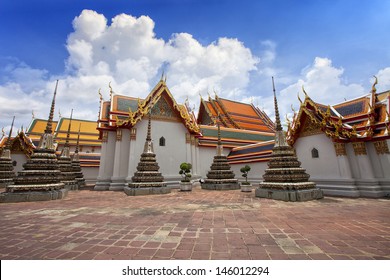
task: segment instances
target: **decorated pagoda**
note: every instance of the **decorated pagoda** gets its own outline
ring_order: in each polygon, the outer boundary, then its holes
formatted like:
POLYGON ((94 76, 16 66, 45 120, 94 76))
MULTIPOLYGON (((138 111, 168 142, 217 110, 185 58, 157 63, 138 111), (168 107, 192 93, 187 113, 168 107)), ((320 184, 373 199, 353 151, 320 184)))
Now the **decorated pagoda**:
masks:
POLYGON ((137 170, 132 178, 131 177, 132 182, 128 184, 128 186, 124 187, 124 192, 128 195, 134 196, 139 195, 162 194, 166 194, 171 192, 171 189, 167 187, 165 181, 164 183, 164 178, 160 172, 158 172, 159 166, 156 160, 156 155, 154 152, 153 145, 151 137, 151 114, 149 113, 147 133, 146 141, 145 141, 143 153, 141 155, 140 162, 138 163, 137 170))
POLYGON ((275 125, 276 130, 274 146, 272 150, 271 158, 268 164, 268 168, 263 176, 264 181, 258 187, 255 192, 256 197, 268 198, 286 201, 304 201, 323 198, 322 190, 316 187, 315 183, 308 180, 310 176, 303 167, 301 169, 301 164, 298 160, 294 150, 287 142, 280 120, 273 77, 272 79, 273 85, 275 112, 275 116, 276 120, 275 125))
POLYGON ((76 181, 76 176, 73 170, 72 161, 70 155, 69 138, 72 119, 73 109, 72 109, 69 123, 67 133, 66 140, 64 146, 58 159, 58 165, 61 172, 61 181, 65 184, 65 188, 69 190, 76 190, 78 189, 78 185, 76 181))
POLYGON ((79 126, 78 135, 75 151, 73 155, 72 162, 72 169, 75 176, 75 179, 77 183, 79 189, 83 187, 85 187, 85 181, 84 176, 82 172, 80 164, 79 151, 79 143, 80 135, 81 123, 79 126))
POLYGON ((64 198, 68 192, 61 180, 61 172, 59 169, 53 141, 52 129, 52 125, 55 103, 55 99, 57 91, 58 81, 57 81, 51 106, 50 112, 45 131, 41 136, 39 144, 37 148, 35 148, 31 156, 24 165, 24 169, 20 171, 14 181, 14 185, 10 185, 6 187, 6 192, 0 194, 0 202, 13 202, 38 201, 60 199, 64 198))
POLYGON ((5 146, 1 153, 0 158, 0 188, 3 188, 9 185, 13 184, 13 182, 15 175, 13 168, 10 149, 11 151, 11 140, 12 130, 14 122, 15 117, 13 117, 13 118, 8 138, 5 146))
POLYGON ((221 140, 220 126, 221 125, 217 124, 218 130, 218 142, 216 151, 216 155, 214 157, 213 162, 207 174, 207 177, 201 187, 202 189, 217 190, 230 190, 239 189, 238 180, 234 178, 235 176, 234 172, 232 171, 227 159, 227 156, 223 154, 223 146, 221 140))

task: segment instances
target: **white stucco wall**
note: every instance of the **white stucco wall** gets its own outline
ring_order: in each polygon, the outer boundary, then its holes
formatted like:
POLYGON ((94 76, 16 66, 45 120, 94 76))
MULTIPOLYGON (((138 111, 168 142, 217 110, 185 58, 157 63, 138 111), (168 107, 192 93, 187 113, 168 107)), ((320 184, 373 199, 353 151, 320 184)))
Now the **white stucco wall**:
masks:
MULTIPOLYGON (((160 167, 160 171, 164 177, 171 178, 179 178, 179 167, 182 162, 186 162, 186 150, 187 152, 185 134, 189 132, 182 123, 166 121, 152 120, 151 123, 151 136, 153 143, 154 151, 156 154, 157 161, 160 167), (159 146, 159 140, 161 137, 165 137, 165 146, 159 146)), ((133 176, 143 151, 146 138, 148 122, 146 118, 136 125, 137 133, 135 144, 135 150, 134 157, 135 164, 129 175, 133 176)))
POLYGON ((234 172, 236 176, 235 178, 239 179, 239 181, 244 181, 245 179, 240 171, 240 169, 246 165, 248 165, 252 168, 248 174, 248 181, 249 181, 253 183, 258 183, 264 180, 262 177, 264 175, 264 171, 268 168, 268 164, 267 166, 268 161, 264 162, 257 162, 247 163, 235 164, 231 164, 231 168, 234 172))
POLYGON ((294 145, 299 161, 301 161, 301 166, 305 168, 311 179, 330 179, 328 178, 336 179, 341 177, 337 161, 337 158, 333 143, 325 134, 319 134, 303 137, 298 138, 294 145), (318 150, 319 158, 312 158, 312 154, 311 152, 314 147, 318 150))
POLYGON ((16 161, 16 166, 12 167, 14 168, 14 172, 16 173, 23 170, 23 164, 27 162, 27 156, 25 154, 19 153, 11 153, 11 158, 13 162, 16 161))

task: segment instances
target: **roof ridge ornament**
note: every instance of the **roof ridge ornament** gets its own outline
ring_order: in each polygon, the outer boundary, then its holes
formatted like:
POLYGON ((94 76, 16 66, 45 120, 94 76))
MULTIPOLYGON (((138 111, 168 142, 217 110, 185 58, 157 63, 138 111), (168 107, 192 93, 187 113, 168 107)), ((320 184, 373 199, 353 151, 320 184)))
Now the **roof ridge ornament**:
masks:
POLYGON ((114 93, 113 89, 111 85, 111 81, 110 80, 108 87, 109 85, 110 93, 110 102, 112 99, 112 97, 115 92, 114 93))
POLYGON ((372 90, 371 91, 372 93, 376 93, 376 87, 374 87, 378 84, 378 80, 376 76, 374 74, 373 78, 374 76, 375 80, 372 86, 372 90))

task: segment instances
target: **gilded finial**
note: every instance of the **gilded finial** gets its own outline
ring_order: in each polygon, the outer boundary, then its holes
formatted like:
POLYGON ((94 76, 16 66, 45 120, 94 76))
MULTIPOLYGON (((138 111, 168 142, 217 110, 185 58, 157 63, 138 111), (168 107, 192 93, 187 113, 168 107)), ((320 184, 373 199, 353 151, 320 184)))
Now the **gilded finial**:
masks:
POLYGON ((215 99, 219 98, 218 97, 216 90, 213 88, 213 92, 214 92, 215 99))
POLYGON ((374 76, 375 80, 372 86, 372 91, 370 92, 375 93, 376 93, 376 87, 374 87, 378 84, 378 80, 376 76, 374 74, 373 78, 374 76))
POLYGON ((34 111, 32 109, 32 119, 35 119, 34 111))
POLYGON ((299 93, 298 91, 297 96, 299 101, 301 105, 303 104, 302 99, 301 101, 299 93))
POLYGON ((295 116, 296 112, 294 108, 293 109, 293 104, 291 104, 291 109, 293 112, 295 116))
POLYGON ((59 118, 62 118, 61 112, 59 107, 58 115, 59 113, 59 118))
POLYGON ((207 91, 209 101, 211 101, 212 98, 211 97, 210 93, 208 92, 207 91))
POLYGON ((304 88, 304 85, 302 85, 302 90, 305 96, 305 98, 309 98, 309 97, 304 88))
POLYGON ((3 138, 6 134, 4 130, 4 127, 2 127, 2 136, 3 138))
POLYGON ((110 100, 112 100, 112 97, 114 93, 113 89, 111 85, 111 81, 109 82, 110 96, 110 100))
POLYGON ((103 101, 103 97, 101 93, 101 88, 99 88, 98 92, 100 103, 103 101))

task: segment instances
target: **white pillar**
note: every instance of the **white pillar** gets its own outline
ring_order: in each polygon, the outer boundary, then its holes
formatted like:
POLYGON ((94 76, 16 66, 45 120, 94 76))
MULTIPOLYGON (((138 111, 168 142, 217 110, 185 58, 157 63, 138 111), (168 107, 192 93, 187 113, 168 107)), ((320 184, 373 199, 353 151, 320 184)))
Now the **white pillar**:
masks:
POLYGON ((185 137, 186 139, 186 162, 190 163, 191 161, 191 135, 188 133, 187 132, 185 137))
POLYGON ((130 131, 129 151, 128 162, 128 167, 126 181, 127 183, 131 182, 132 175, 133 177, 136 169, 136 165, 139 159, 135 158, 140 155, 136 155, 135 153, 136 141, 136 128, 131 128, 130 131))
POLYGON ((108 190, 111 182, 111 178, 113 174, 113 168, 115 148, 115 131, 103 131, 102 142, 101 156, 100 161, 99 173, 96 184, 93 190, 108 190))
POLYGON ((114 164, 113 171, 113 175, 111 179, 111 183, 109 189, 113 191, 119 190, 123 190, 126 185, 125 180, 127 176, 128 164, 129 146, 128 142, 129 142, 129 129, 122 129, 118 128, 116 135, 116 144, 114 164))
POLYGON ((366 142, 354 142, 352 143, 358 166, 361 178, 357 180, 356 184, 357 184, 360 192, 362 196, 371 197, 379 197, 383 196, 383 193, 380 186, 379 187, 378 181, 375 177, 372 167, 372 164, 366 150, 366 142))

